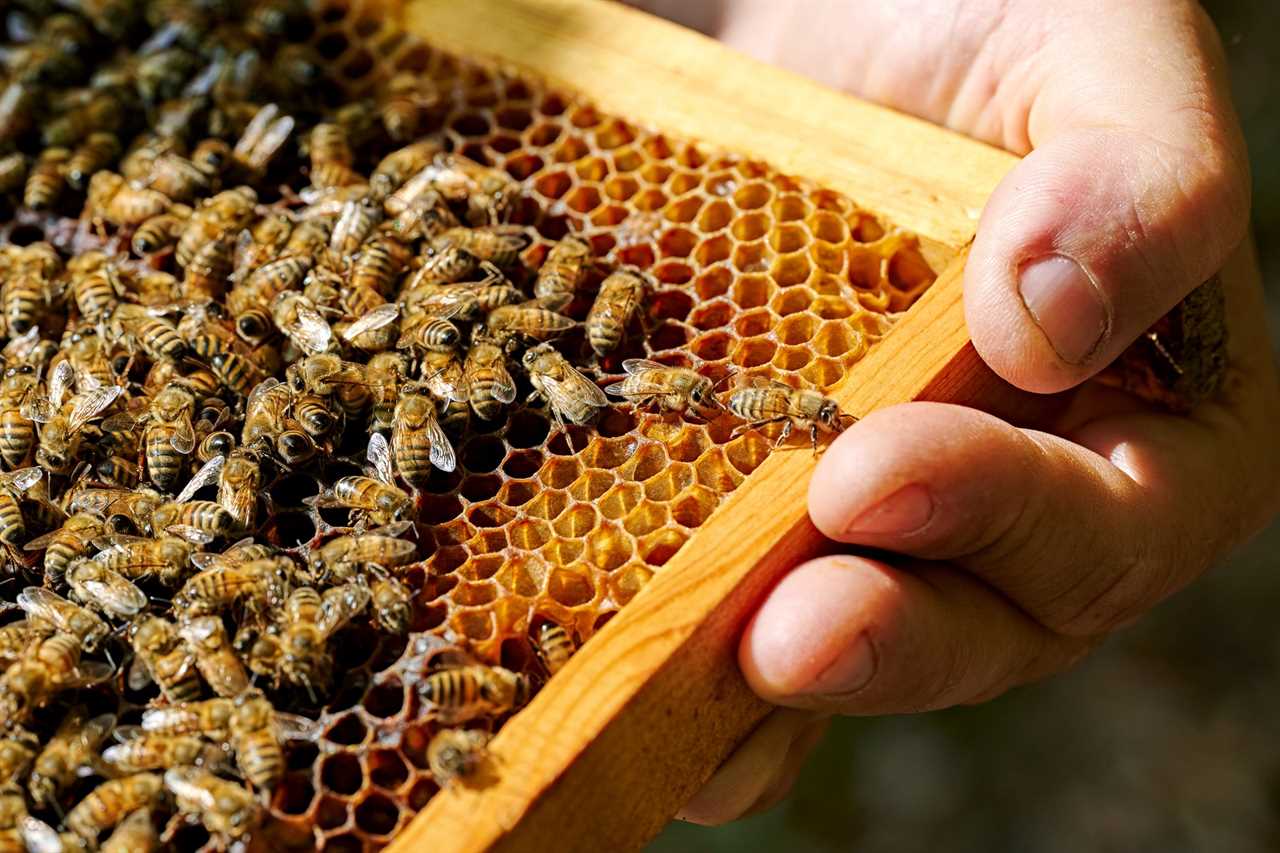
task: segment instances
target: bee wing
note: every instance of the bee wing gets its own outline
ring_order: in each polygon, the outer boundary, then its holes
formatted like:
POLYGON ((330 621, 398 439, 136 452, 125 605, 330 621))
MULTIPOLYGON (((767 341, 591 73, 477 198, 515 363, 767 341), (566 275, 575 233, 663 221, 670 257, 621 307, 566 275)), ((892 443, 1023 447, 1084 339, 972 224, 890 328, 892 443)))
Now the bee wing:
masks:
POLYGON ((273 726, 278 739, 283 741, 292 740, 311 740, 319 735, 323 727, 319 722, 299 715, 281 712, 273 712, 273 726))
POLYGON ((58 528, 27 542, 23 546, 23 551, 37 551, 46 549, 51 542, 62 532, 62 528, 58 528))
POLYGON ((52 621, 59 609, 69 604, 67 600, 47 589, 40 587, 26 587, 18 595, 16 601, 19 607, 29 616, 52 621))
MULTIPOLYGON (((136 656, 132 660, 126 674, 126 682, 131 690, 140 691, 146 688, 152 681, 150 670, 140 657, 136 656)), ((124 729, 137 727, 119 727, 116 732, 117 738, 123 739, 121 733, 124 729)))
POLYGON ((120 386, 112 385, 86 392, 76 398, 68 422, 72 431, 78 430, 111 405, 126 390, 120 386))
POLYGON ((363 333, 385 327, 396 320, 400 312, 399 306, 393 303, 387 303, 374 309, 350 325, 342 334, 343 339, 350 342, 363 333))
POLYGON ((49 397, 55 406, 60 405, 67 391, 74 382, 74 369, 68 360, 63 360, 55 367, 51 375, 49 385, 49 397))
POLYGON ((112 735, 115 740, 122 743, 137 739, 145 734, 143 727, 136 725, 122 725, 117 727, 112 731, 112 735))
POLYGON ((378 479, 387 484, 394 484, 391 453, 386 438, 380 433, 375 433, 371 436, 367 452, 367 461, 373 465, 378 479))
POLYGON ((23 815, 19 825, 19 833, 25 849, 31 853, 62 853, 66 849, 59 833, 47 823, 29 815, 23 815))
POLYGON ((324 594, 319 625, 323 634, 328 637, 341 628, 355 615, 365 609, 371 598, 371 592, 366 584, 347 583, 341 587, 330 588, 324 594))
POLYGON ((246 408, 252 408, 256 400, 276 386, 280 384, 280 381, 274 377, 269 377, 261 382, 256 386, 251 391, 246 404, 246 408))
POLYGON ((292 116, 284 115, 273 121, 253 147, 248 161, 256 168, 262 168, 272 159, 288 139, 294 128, 296 122, 292 116))
POLYGON ((431 417, 426 423, 424 428, 430 442, 429 458, 433 465, 442 471, 453 472, 456 468, 456 459, 454 450, 446 434, 436 419, 431 417))
POLYGON ((84 589, 102 608, 118 618, 131 618, 144 610, 149 602, 147 596, 131 582, 117 573, 111 572, 107 580, 90 580, 82 582, 84 589))
POLYGON ((295 318, 284 331, 305 351, 311 355, 323 353, 329 348, 332 340, 332 330, 328 323, 318 311, 306 306, 298 306, 295 312, 295 318))
POLYGON ((189 717, 192 711, 183 705, 151 709, 144 711, 141 720, 141 729, 146 732, 182 731, 189 726, 189 717))
POLYGON ((191 561, 194 567, 201 571, 221 565, 226 563, 225 555, 216 553, 202 552, 198 552, 191 555, 191 561))
POLYGON ((211 637, 222 627, 218 617, 210 616, 193 619, 180 626, 178 630, 180 637, 197 648, 211 637))
POLYGON ((63 679, 58 682, 59 689, 76 689, 93 686, 109 680, 116 674, 116 668, 112 665, 104 662, 90 661, 81 663, 63 679))
POLYGON ((193 476, 174 500, 179 504, 190 500, 198 490, 209 484, 216 482, 226 460, 224 456, 218 455, 208 460, 193 476))
POLYGON ((56 417, 58 409, 48 397, 34 395, 27 397, 19 407, 19 412, 28 419, 39 423, 48 423, 56 417))
POLYGON ((622 367, 626 373, 632 375, 646 371, 653 370, 662 370, 666 368, 663 365, 647 359, 627 359, 622 362, 622 367))
POLYGON ((217 536, 189 525, 177 524, 164 527, 164 532, 183 539, 188 542, 199 545, 204 545, 208 544, 214 540, 217 536))
POLYGON ((233 149, 233 154, 239 159, 245 159, 250 154, 280 111, 279 107, 273 103, 269 103, 262 106, 254 115, 247 125, 233 149))
POLYGON ((5 476, 5 478, 12 487, 20 492, 25 492, 37 483, 43 477, 43 470, 38 467, 30 467, 17 470, 5 476))
POLYGON ((413 522, 406 520, 401 520, 374 529, 368 532, 372 535, 379 535, 391 538, 398 538, 404 533, 414 527, 413 522))
POLYGON ((103 430, 112 432, 125 431, 129 430, 141 424, 143 419, 129 412, 121 412, 108 417, 100 424, 103 430))
POLYGON ((194 767, 172 767, 164 772, 164 783, 167 790, 181 800, 198 805, 203 811, 214 811, 217 804, 214 792, 197 781, 204 771, 194 767))
POLYGON ((117 720, 117 715, 110 713, 105 713, 90 720, 85 724, 79 733, 78 738, 79 742, 94 749, 111 733, 117 720))
POLYGON ((195 443, 195 434, 191 423, 189 419, 183 419, 178 425, 170 439, 170 444, 174 450, 181 454, 188 454, 194 449, 195 443))
POLYGON ((561 391, 573 398, 581 397, 593 407, 600 408, 609 406, 610 402, 598 385, 576 368, 569 366, 566 374, 562 381, 552 383, 561 391))

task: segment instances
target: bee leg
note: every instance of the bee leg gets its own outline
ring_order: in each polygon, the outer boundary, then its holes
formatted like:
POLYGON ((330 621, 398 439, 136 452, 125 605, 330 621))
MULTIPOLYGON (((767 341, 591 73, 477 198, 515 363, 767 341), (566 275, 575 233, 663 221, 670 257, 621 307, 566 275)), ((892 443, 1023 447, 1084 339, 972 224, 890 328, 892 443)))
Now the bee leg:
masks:
POLYGON ((818 428, 816 424, 810 424, 810 432, 814 458, 817 458, 819 454, 818 447, 818 428))
POLYGON ((792 433, 794 426, 794 422, 789 419, 785 419, 785 423, 781 432, 774 444, 774 449, 778 449, 786 443, 792 433))
MULTIPOLYGON (((731 437, 736 437, 751 431, 757 431, 761 428, 770 424, 781 422, 787 420, 787 416, 778 416, 780 417, 769 418, 757 421, 748 422, 737 427, 731 432, 731 437)), ((784 432, 783 439, 789 434, 789 430, 784 428, 784 432)))

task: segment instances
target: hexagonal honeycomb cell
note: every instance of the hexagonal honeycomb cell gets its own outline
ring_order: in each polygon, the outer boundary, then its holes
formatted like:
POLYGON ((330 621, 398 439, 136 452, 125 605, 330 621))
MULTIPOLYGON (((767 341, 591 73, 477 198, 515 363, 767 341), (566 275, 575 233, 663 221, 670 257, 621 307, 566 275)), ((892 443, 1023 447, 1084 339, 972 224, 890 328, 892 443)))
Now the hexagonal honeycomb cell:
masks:
MULTIPOLYGON (((565 313, 582 321, 605 272, 623 264, 641 268, 655 281, 640 322, 617 352, 599 360, 601 375, 617 375, 624 359, 641 358, 696 370, 719 382, 732 372, 821 389, 832 387, 935 279, 916 238, 844 197, 750 159, 718 152, 603 112, 572 93, 485 63, 449 55, 389 27, 382 2, 316 0, 310 21, 290 36, 315 47, 331 69, 335 101, 377 94, 395 72, 409 72, 428 84, 434 98, 419 135, 511 175, 523 190, 510 222, 530 228, 522 286, 561 236, 577 233, 592 246, 598 267, 565 313)), ((561 625, 580 647, 665 566, 772 452, 772 436, 734 432, 737 422, 725 414, 710 422, 613 406, 592 426, 561 429, 540 409, 517 403, 500 422, 450 425, 459 461, 456 473, 434 472, 415 498, 419 559, 400 572, 414 595, 412 631, 408 637, 389 637, 361 621, 342 632, 338 653, 341 687, 314 708, 321 732, 315 742, 291 744, 284 779, 272 795, 264 836, 278 849, 368 850, 384 846, 440 789, 426 761, 427 745, 440 726, 423 707, 418 691, 425 642, 463 650, 478 661, 510 667, 542 683, 547 675, 530 641, 530 630, 547 621, 561 625)), ((313 506, 322 484, 309 473, 286 475, 264 488, 265 539, 295 552, 350 524, 347 511, 313 506)), ((343 457, 324 464, 324 483, 359 470, 359 447, 343 447, 343 457)), ((39 238, 37 225, 10 222, 0 236, 24 242, 39 238)), ((578 330, 561 347, 586 352, 578 330)), ((364 152, 357 168, 377 162, 364 152)))

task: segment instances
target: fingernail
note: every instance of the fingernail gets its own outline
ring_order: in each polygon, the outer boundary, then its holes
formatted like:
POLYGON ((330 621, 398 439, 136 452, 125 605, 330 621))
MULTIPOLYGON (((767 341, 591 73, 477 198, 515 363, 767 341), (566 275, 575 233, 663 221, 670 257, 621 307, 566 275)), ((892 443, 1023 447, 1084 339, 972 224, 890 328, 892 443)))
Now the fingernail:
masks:
POLYGON ((877 662, 872 644, 866 635, 862 634, 813 680, 805 692, 818 695, 840 695, 854 693, 866 686, 874 676, 877 662))
POLYGON ((846 532, 851 535, 864 534, 906 534, 920 529, 928 523, 933 513, 933 501, 927 488, 919 484, 912 484, 901 488, 860 514, 848 527, 846 532))
POLYGON ((1064 256, 1050 255, 1028 263, 1022 268, 1019 281, 1019 291, 1024 304, 1059 356, 1068 363, 1077 364, 1085 360, 1098 346, 1106 333, 1109 322, 1109 310, 1102 292, 1078 263, 1064 256))

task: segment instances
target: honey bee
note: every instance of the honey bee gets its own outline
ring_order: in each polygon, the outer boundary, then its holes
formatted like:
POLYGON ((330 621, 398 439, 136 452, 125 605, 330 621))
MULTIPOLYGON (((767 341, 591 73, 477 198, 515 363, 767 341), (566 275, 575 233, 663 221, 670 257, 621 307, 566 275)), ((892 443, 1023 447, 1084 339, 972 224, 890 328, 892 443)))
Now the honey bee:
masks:
POLYGON ((756 377, 730 394, 727 407, 731 412, 747 422, 742 429, 755 429, 771 423, 784 423, 777 444, 781 444, 787 440, 795 427, 808 427, 814 452, 817 452, 819 431, 838 434, 857 418, 842 412, 836 402, 815 390, 793 388, 783 383, 756 377))
POLYGON ((491 735, 484 731, 460 729, 441 729, 429 742, 427 750, 428 766, 438 786, 448 788, 472 775, 479 767, 484 758, 491 735))
POLYGON ((209 138, 198 143, 191 153, 190 162, 204 177, 208 183, 212 184, 233 162, 233 151, 230 145, 222 139, 214 138, 209 138))
POLYGON ((422 383, 440 402, 446 405, 452 403, 465 403, 468 397, 463 365, 455 352, 441 353, 427 352, 422 359, 422 383))
POLYGON ((195 399, 191 393, 179 387, 171 385, 160 391, 151 402, 143 435, 143 442, 147 477, 159 490, 170 491, 175 487, 186 463, 186 458, 194 450, 195 438, 192 420, 195 408, 195 399))
POLYGON ((180 336, 175 326, 167 320, 140 306, 121 302, 112 315, 108 325, 111 336, 118 342, 124 343, 130 351, 142 351, 154 361, 167 359, 176 360, 183 358, 188 352, 188 345, 180 336))
POLYGON ((28 551, 45 550, 43 566, 46 584, 53 585, 61 584, 69 564, 74 560, 87 554, 93 540, 101 535, 104 529, 102 520, 88 513, 76 513, 67 518, 61 527, 26 543, 23 547, 28 551))
POLYGON ((390 569, 403 565, 411 561, 417 550, 416 544, 389 534, 397 528, 393 527, 383 531, 337 537, 326 542, 309 554, 310 566, 313 574, 326 580, 331 578, 343 581, 354 579, 364 567, 373 566, 390 569))
POLYGON ((0 773, 6 781, 6 788, 12 789, 14 781, 26 777, 40 747, 39 740, 34 734, 17 726, 0 740, 0 773))
POLYGON ((330 682, 332 661, 328 646, 328 639, 368 605, 371 596, 366 585, 358 583, 347 583, 327 590, 322 594, 310 587, 299 587, 291 593, 284 606, 281 636, 282 655, 280 663, 280 672, 286 682, 303 686, 312 695, 317 686, 324 686, 330 682))
POLYGON ((54 279, 62 270, 62 261, 55 249, 48 242, 40 241, 19 250, 18 263, 2 286, 4 315, 10 334, 20 335, 32 329, 58 298, 60 289, 54 279))
POLYGON ((165 786, 158 774, 144 772, 106 781, 99 785, 79 802, 67 815, 64 822, 67 828, 88 842, 95 842, 102 832, 115 826, 132 812, 158 804, 165 786))
POLYGON ((71 283, 71 292, 81 315, 87 323, 95 324, 112 313, 127 288, 119 267, 103 253, 94 252, 76 257, 67 267, 71 283))
POLYGON ((373 198, 385 200, 411 178, 431 164, 436 156, 442 152, 440 144, 432 140, 420 140, 395 150, 385 156, 376 166, 370 176, 369 184, 373 198))
POLYGON ((714 394, 714 384, 711 379, 691 369, 672 367, 641 359, 626 359, 622 364, 626 377, 620 382, 605 387, 606 393, 623 398, 638 406, 656 406, 663 411, 683 413, 691 409, 699 412, 707 408, 719 408, 720 404, 714 394))
POLYGON ((184 300, 193 301, 220 298, 225 291, 227 279, 233 268, 234 236, 228 232, 199 245, 184 265, 184 276, 182 282, 182 292, 184 300))
POLYGON ((145 710, 142 716, 141 727, 144 732, 170 735, 199 734, 213 742, 225 742, 230 738, 232 721, 237 709, 234 700, 223 697, 207 699, 145 710))
POLYGON ((366 287, 345 292, 342 299, 345 308, 350 316, 359 317, 348 325, 336 327, 342 339, 358 349, 373 353, 385 351, 395 345, 397 330, 396 323, 400 310, 398 305, 384 302, 381 297, 366 287), (360 298, 368 298, 368 309, 354 307, 354 301, 360 298))
POLYGON ((279 436, 287 430, 287 415, 292 404, 291 388, 272 377, 260 383, 251 391, 246 404, 246 411, 241 438, 241 446, 256 452, 275 450, 279 436))
POLYGON ((151 217, 140 224, 132 237, 131 248, 140 256, 148 256, 175 245, 186 226, 191 213, 191 209, 180 205, 176 205, 167 211, 151 217))
POLYGON ((176 626, 161 617, 151 616, 130 625, 129 635, 135 657, 128 673, 128 685, 135 690, 140 690, 151 680, 157 685, 165 699, 172 704, 191 702, 199 698, 201 686, 193 654, 179 635, 176 626))
POLYGON ((405 289, 412 291, 435 286, 461 282, 479 273, 483 274, 483 282, 501 283, 504 279, 500 269, 488 261, 484 261, 464 249, 454 246, 450 246, 442 251, 429 253, 407 284, 405 289))
POLYGON ((514 401, 517 391, 516 383, 507 368, 507 360, 502 348, 491 341, 482 337, 474 341, 467 353, 463 369, 467 398, 475 414, 485 420, 494 420, 500 415, 503 407, 514 401))
POLYGON ((281 212, 266 215, 239 233, 236 246, 234 269, 231 278, 238 283, 264 264, 280 256, 294 229, 294 224, 291 217, 281 212))
POLYGON ((204 679, 217 695, 229 697, 238 696, 249 687, 248 676, 227 635, 220 616, 204 616, 190 619, 179 628, 179 634, 194 651, 196 665, 204 679))
POLYGON ((116 536, 111 544, 94 555, 91 559, 131 579, 135 579, 147 575, 153 576, 165 586, 174 587, 182 577, 194 549, 191 543, 175 536, 166 536, 156 539, 116 536))
POLYGON ((151 809, 140 809, 133 812, 121 822, 99 848, 102 853, 152 853, 161 847, 161 838, 156 831, 151 809))
POLYGON ((51 626, 43 625, 37 626, 25 619, 0 626, 0 669, 6 668, 24 654, 32 642, 52 630, 51 626))
POLYGON ((417 305, 425 313, 433 316, 471 321, 483 313, 493 312, 500 307, 514 305, 525 301, 524 294, 516 288, 506 284, 454 284, 434 287, 423 293, 417 305))
MULTIPOLYGON (((373 431, 384 431, 392 428, 395 408, 401 388, 409 371, 408 357, 403 353, 397 351, 376 353, 364 367, 366 385, 372 404, 370 427, 373 431)), ((461 367, 454 355, 453 362, 457 367, 460 382, 461 367)))
POLYGON ((363 178, 351 168, 354 158, 346 131, 342 126, 335 123, 322 122, 314 126, 308 137, 308 153, 310 160, 310 174, 312 186, 317 188, 340 187, 364 182, 363 178))
POLYGON ((342 258, 354 253, 362 246, 382 219, 382 208, 367 198, 345 202, 333 230, 329 244, 330 251, 342 258))
POLYGON ((250 530, 255 526, 258 499, 262 481, 262 472, 257 455, 249 449, 237 448, 229 453, 219 473, 217 501, 228 512, 241 529, 250 530))
POLYGON ((523 706, 531 698, 533 686, 528 677, 501 667, 472 664, 439 670, 428 675, 417 686, 423 701, 430 703, 436 717, 447 724, 466 722, 479 716, 504 714, 523 706))
POLYGON ((430 240, 430 250, 439 253, 451 248, 460 248, 501 268, 508 268, 518 263, 520 253, 528 244, 528 235, 523 227, 516 226, 502 227, 488 228, 449 228, 430 240))
POLYGON ((197 501, 189 499, 183 500, 179 499, 161 504, 152 512, 151 527, 154 532, 164 532, 181 537, 197 544, 206 544, 219 537, 229 537, 239 530, 240 526, 235 517, 218 503, 214 501, 197 501))
POLYGON ((411 249, 403 242, 388 234, 380 234, 375 236, 364 244, 352 263, 349 283, 352 288, 367 287, 385 296, 392 291, 396 282, 406 269, 413 256, 411 249))
POLYGON ((303 717, 276 712, 271 703, 258 691, 248 691, 235 700, 236 707, 231 729, 237 764, 244 777, 265 794, 278 784, 283 775, 285 764, 282 741, 313 738, 319 729, 317 724, 303 717))
POLYGON ((66 163, 65 168, 66 181, 74 189, 82 191, 86 189, 90 178, 94 173, 111 165, 121 155, 121 146, 118 138, 114 133, 98 131, 90 134, 74 151, 66 163))
POLYGON ((100 744, 115 727, 116 719, 115 714, 103 714, 90 719, 86 708, 81 705, 73 708, 66 713, 53 736, 35 760, 28 783, 29 789, 36 806, 51 807, 63 791, 75 780, 80 769, 91 765, 100 744))
POLYGON ((99 610, 108 615, 124 619, 132 618, 146 608, 148 601, 147 596, 130 581, 118 573, 86 558, 81 558, 72 562, 66 569, 65 579, 70 588, 72 598, 90 608, 99 610))
POLYGON ((534 631, 534 646, 548 673, 554 675, 560 671, 575 651, 573 640, 565 628, 553 622, 544 622, 534 631))
MULTIPOLYGON (((440 95, 430 84, 419 76, 410 72, 399 72, 391 77, 380 97, 380 116, 387 135, 395 142, 404 142, 421 134, 425 120, 425 112, 440 103, 440 95)), ((439 151, 437 146, 432 156, 439 151)))
POLYGON ((232 838, 241 838, 255 828, 261 819, 261 808, 252 793, 239 784, 227 781, 202 768, 192 767, 172 767, 164 773, 164 786, 174 798, 179 812, 201 822, 209 832, 232 838))
POLYGON ((275 325, 306 354, 313 355, 325 352, 332 346, 332 329, 311 300, 301 293, 294 291, 283 291, 276 296, 272 303, 272 315, 275 325))
POLYGON ((381 434, 375 433, 370 438, 367 455, 375 476, 352 475, 338 479, 332 487, 332 502, 337 505, 366 512, 378 523, 386 523, 399 518, 413 506, 412 498, 394 483, 391 452, 386 440, 381 434))
POLYGON ((173 202, 186 204, 208 191, 210 184, 210 177, 190 160, 174 151, 168 151, 155 158, 144 185, 163 194, 173 202))
POLYGON ((226 351, 215 354, 210 361, 210 367, 224 385, 236 394, 246 394, 267 378, 266 373, 248 358, 232 351, 226 351))
POLYGON ((544 304, 559 310, 573 299, 586 276, 592 262, 593 252, 591 245, 580 237, 570 235, 563 238, 551 249, 539 271, 534 286, 534 296, 544 304))
POLYGON ((240 186, 220 192, 201 201, 194 210, 179 240, 174 257, 184 269, 204 244, 233 238, 253 220, 258 194, 248 186, 240 186))
POLYGON ((582 425, 593 419, 599 410, 609 406, 608 399, 598 386, 570 364, 566 358, 547 343, 526 351, 522 360, 534 389, 534 396, 544 397, 555 420, 563 429, 565 422, 582 425))
POLYGON ((447 153, 438 155, 426 171, 431 175, 431 186, 448 201, 466 204, 469 220, 473 225, 496 224, 504 219, 514 201, 519 195, 519 185, 505 172, 482 165, 462 156, 447 153))
POLYGON ((0 141, 10 143, 27 131, 31 126, 35 111, 34 106, 39 94, 39 87, 17 80, 9 80, 0 91, 0 141))
POLYGON ((161 770, 174 766, 198 766, 216 770, 225 768, 227 755, 222 748, 196 735, 175 735, 156 733, 147 733, 136 727, 119 727, 115 735, 123 741, 103 750, 102 759, 117 773, 128 774, 151 770, 161 770))
POLYGON ((625 337, 628 327, 639 312, 649 285, 644 275, 636 269, 619 269, 605 279, 586 319, 586 329, 588 342, 597 355, 604 356, 616 349, 625 337))
POLYGON ((372 573, 374 578, 369 582, 371 600, 370 605, 374 622, 382 629, 394 634, 401 635, 408 633, 413 615, 413 593, 406 584, 388 572, 375 568, 372 573))
POLYGON ((24 363, 6 366, 0 383, 0 460, 6 469, 15 469, 26 461, 35 443, 35 430, 33 421, 21 413, 28 397, 34 392, 37 385, 36 369, 34 365, 24 363))
POLYGON ((364 372, 360 364, 343 360, 335 355, 327 353, 307 357, 289 366, 286 372, 286 377, 294 394, 312 393, 324 397, 334 397, 347 415, 358 415, 368 406, 370 399, 364 372))
POLYGON ((60 199, 66 183, 66 170, 72 155, 69 149, 62 147, 50 147, 43 150, 32 167, 26 181, 23 197, 24 204, 33 210, 42 211, 51 209, 60 199))
POLYGON ((505 305, 491 311, 485 319, 485 324, 489 332, 501 340, 512 336, 544 342, 560 335, 578 325, 575 321, 548 309, 536 300, 516 305, 505 305))
POLYGON ((405 480, 416 486, 426 484, 433 466, 449 473, 456 469, 456 460, 453 448, 437 419, 436 403, 433 398, 415 388, 402 393, 394 413, 391 446, 396 467, 405 480))
POLYGON ((0 544, 16 547, 26 538, 26 524, 20 503, 22 494, 33 487, 43 477, 43 472, 38 466, 0 474, 0 544))
POLYGON ((135 227, 167 210, 171 203, 168 197, 155 190, 128 182, 123 176, 103 169, 93 174, 88 183, 85 211, 92 217, 119 227, 135 227))
MULTIPOLYGON (((46 704, 59 692, 97 684, 114 675, 114 667, 104 663, 80 661, 81 652, 86 646, 80 637, 69 633, 58 633, 35 643, 24 658, 9 666, 0 677, 0 711, 11 724, 25 722, 33 711, 46 704)), ((22 594, 18 606, 23 606, 22 594)))
POLYGON ((174 609, 185 619, 197 618, 217 613, 237 603, 245 602, 251 611, 267 613, 273 608, 279 607, 284 601, 293 564, 287 557, 239 558, 225 555, 203 555, 199 560, 202 570, 188 579, 174 599, 174 609))
POLYGON ((326 398, 313 394, 305 394, 295 397, 293 405, 294 416, 305 432, 317 440, 322 440, 332 435, 342 425, 341 412, 335 412, 326 398))
POLYGON ((15 193, 24 187, 30 165, 29 157, 21 152, 12 152, 0 158, 0 193, 7 194, 15 193))

